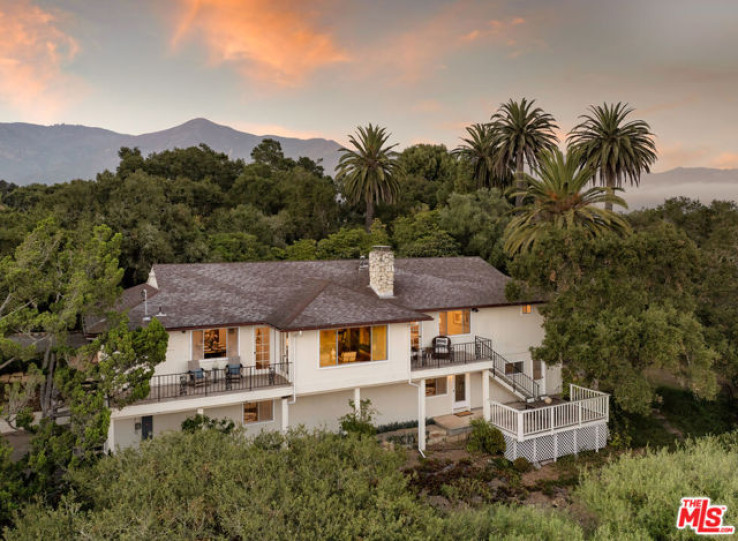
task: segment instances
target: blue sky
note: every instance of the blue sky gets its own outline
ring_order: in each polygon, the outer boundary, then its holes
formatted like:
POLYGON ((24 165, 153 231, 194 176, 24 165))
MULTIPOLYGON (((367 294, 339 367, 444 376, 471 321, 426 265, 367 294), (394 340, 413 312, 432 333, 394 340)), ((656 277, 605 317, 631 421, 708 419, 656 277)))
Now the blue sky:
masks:
POLYGON ((590 104, 627 100, 655 131, 660 154, 657 171, 680 166, 738 167, 738 31, 738 1, 625 0, 395 1, 172 0, 99 2, 80 0, 0 0, 0 118, 5 121, 86 124, 135 134, 167 128, 198 116, 254 133, 328 137, 342 142, 357 125, 372 122, 387 126, 401 146, 422 142, 438 142, 454 147, 468 124, 487 120, 501 102, 527 95, 557 118, 564 136, 590 104))

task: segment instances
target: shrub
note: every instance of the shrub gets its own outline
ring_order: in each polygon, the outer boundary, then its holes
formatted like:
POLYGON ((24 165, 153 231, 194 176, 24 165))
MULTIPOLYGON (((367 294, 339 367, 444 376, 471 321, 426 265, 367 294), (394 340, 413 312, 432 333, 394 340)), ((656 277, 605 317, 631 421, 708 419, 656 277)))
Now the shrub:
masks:
POLYGON ((573 497, 595 517, 596 538, 604 539, 668 539, 680 537, 674 526, 681 498, 691 496, 709 497, 716 504, 728 506, 723 524, 738 525, 738 466, 738 431, 719 437, 707 437, 680 445, 671 453, 668 449, 650 450, 643 456, 624 455, 616 462, 601 469, 599 473, 583 472, 581 484, 573 497))
POLYGON ((532 465, 529 460, 524 457, 517 457, 513 462, 513 467, 516 471, 520 473, 524 473, 528 472, 532 469, 532 465))
POLYGON ((377 430, 373 422, 375 411, 371 406, 371 401, 368 399, 360 401, 359 412, 355 411, 355 402, 349 399, 349 405, 352 411, 339 419, 341 429, 344 433, 362 436, 376 436, 377 430))
POLYGON ((469 436, 467 444, 467 450, 471 452, 483 453, 492 455, 505 453, 506 445, 503 434, 489 423, 481 419, 471 420, 472 431, 469 436))
POLYGON ((471 510, 451 513, 445 522, 444 534, 439 538, 456 539, 499 539, 521 541, 533 539, 543 541, 579 541, 584 539, 582 529, 565 514, 561 512, 550 512, 527 506, 516 507, 501 505, 492 505, 479 510, 471 510))
POLYGON ((216 430, 226 434, 231 433, 235 428, 235 424, 232 420, 224 418, 222 419, 212 419, 206 415, 196 414, 195 416, 186 418, 181 424, 181 430, 188 433, 193 433, 200 430, 216 430))
POLYGON ((375 439, 316 432, 295 431, 286 435, 286 445, 278 450, 264 450, 245 441, 241 429, 229 435, 213 430, 200 430, 193 433, 171 432, 158 436, 138 449, 127 449, 99 461, 95 466, 70 472, 73 489, 57 508, 39 505, 28 506, 16 522, 16 529, 4 532, 8 539, 220 539, 353 539, 380 540, 429 539, 442 528, 441 519, 412 495, 400 470, 402 454, 384 451, 375 439))

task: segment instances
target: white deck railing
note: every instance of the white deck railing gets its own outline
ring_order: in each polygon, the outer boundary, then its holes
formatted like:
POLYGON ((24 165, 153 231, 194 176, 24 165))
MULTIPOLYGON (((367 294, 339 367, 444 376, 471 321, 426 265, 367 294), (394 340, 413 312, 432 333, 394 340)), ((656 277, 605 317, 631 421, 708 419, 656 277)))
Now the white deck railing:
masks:
POLYGON ((522 410, 515 409, 495 401, 491 401, 491 422, 497 427, 515 437, 520 441, 545 433, 553 433, 585 425, 591 423, 609 420, 609 395, 601 392, 570 384, 570 401, 564 403, 538 408, 522 410))

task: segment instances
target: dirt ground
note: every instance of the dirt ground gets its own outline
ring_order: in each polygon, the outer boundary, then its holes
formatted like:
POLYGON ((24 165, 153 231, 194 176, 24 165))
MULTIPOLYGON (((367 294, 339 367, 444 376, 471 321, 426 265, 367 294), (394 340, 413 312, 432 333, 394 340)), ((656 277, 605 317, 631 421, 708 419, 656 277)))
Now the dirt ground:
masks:
POLYGON ((571 492, 578 482, 580 468, 586 467, 597 467, 606 463, 611 453, 607 452, 582 454, 578 457, 565 457, 557 462, 550 462, 537 466, 530 471, 521 474, 509 466, 500 466, 504 460, 483 455, 468 453, 464 441, 434 445, 428 448, 425 461, 416 450, 407 450, 407 458, 403 470, 418 493, 433 505, 447 510, 457 505, 465 505, 484 502, 517 503, 547 507, 559 508, 571 505, 571 492), (452 489, 444 488, 439 489, 439 485, 449 485, 452 489))

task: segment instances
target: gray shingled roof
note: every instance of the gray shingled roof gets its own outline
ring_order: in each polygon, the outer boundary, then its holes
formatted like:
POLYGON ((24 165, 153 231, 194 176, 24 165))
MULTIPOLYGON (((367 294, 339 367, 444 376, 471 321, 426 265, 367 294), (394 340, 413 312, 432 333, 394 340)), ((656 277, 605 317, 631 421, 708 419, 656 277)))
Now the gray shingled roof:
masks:
MULTIPOLYGON (((164 313, 160 320, 168 329, 180 329, 232 325, 267 324, 283 330, 300 330, 366 324, 414 321, 428 319, 424 311, 514 304, 507 301, 504 294, 505 283, 510 279, 478 257, 434 258, 395 259, 394 298, 381 300, 370 288, 368 268, 360 269, 357 260, 192 264, 162 264, 153 266, 158 292, 149 291, 149 314, 164 313)), ((125 295, 132 323, 140 325, 144 317, 143 302, 130 306, 142 286, 137 286, 137 291, 127 290, 125 295)))

